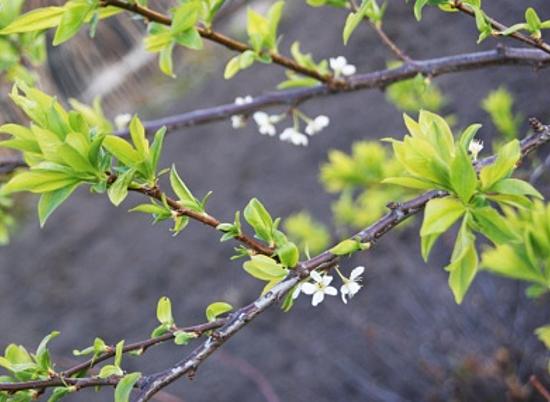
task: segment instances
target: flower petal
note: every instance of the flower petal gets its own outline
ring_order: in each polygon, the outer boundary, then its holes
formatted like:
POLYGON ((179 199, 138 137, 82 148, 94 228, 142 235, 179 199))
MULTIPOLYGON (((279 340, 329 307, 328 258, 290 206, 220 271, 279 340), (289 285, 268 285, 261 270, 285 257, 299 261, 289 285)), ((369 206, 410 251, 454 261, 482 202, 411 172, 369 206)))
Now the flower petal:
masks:
POLYGON ((328 295, 335 296, 339 293, 338 292, 336 288, 331 286, 329 286, 324 289, 324 293, 328 295))
POLYGON ((301 290, 304 294, 311 295, 318 291, 318 286, 314 285, 316 284, 308 283, 306 282, 301 285, 301 290))
POLYGON ((318 291, 314 293, 312 299, 312 305, 315 306, 316 306, 321 303, 324 299, 324 294, 322 291, 318 291))
POLYGON ((355 280, 355 279, 363 274, 365 269, 364 266, 359 266, 355 268, 354 268, 351 273, 350 276, 350 280, 355 280))
POLYGON ((322 281, 323 285, 328 286, 332 282, 333 278, 333 276, 325 275, 322 279, 322 281))
POLYGON ((313 271, 310 273, 310 277, 315 281, 318 283, 322 283, 323 282, 323 278, 317 271, 313 271))

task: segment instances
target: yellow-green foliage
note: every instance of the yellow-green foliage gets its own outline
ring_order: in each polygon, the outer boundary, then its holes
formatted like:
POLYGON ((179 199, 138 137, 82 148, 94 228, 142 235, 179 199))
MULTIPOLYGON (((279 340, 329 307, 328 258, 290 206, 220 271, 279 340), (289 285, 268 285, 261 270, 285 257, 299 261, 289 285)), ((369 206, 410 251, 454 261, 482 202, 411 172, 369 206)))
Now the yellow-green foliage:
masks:
POLYGON ((500 87, 500 88, 489 93, 487 97, 482 101, 481 106, 490 116, 492 121, 499 133, 503 135, 507 139, 513 139, 518 137, 520 125, 523 118, 521 115, 513 113, 513 105, 514 101, 511 93, 505 87, 500 87))
MULTIPOLYGON (((34 83, 37 79, 35 74, 27 69, 23 64, 23 59, 26 63, 39 64, 45 61, 46 55, 45 37, 41 32, 33 33, 16 34, 0 37, 0 73, 9 81, 23 81, 27 83, 34 83)), ((0 0, 0 30, 4 28, 17 18, 20 14, 25 0, 0 0)))
POLYGON ((435 112, 443 108, 448 103, 446 98, 436 84, 419 74, 415 78, 390 85, 386 91, 386 98, 399 109, 406 112, 417 112, 422 109, 429 110, 435 112))
POLYGON ((361 141, 353 144, 351 154, 347 154, 338 150, 330 150, 328 157, 329 161, 321 166, 320 179, 327 191, 340 194, 339 200, 332 205, 335 220, 338 225, 345 225, 355 228, 363 227, 381 216, 384 212, 388 203, 402 198, 411 192, 400 187, 381 183, 385 178, 400 175, 402 169, 399 163, 382 144, 372 141, 361 141))
POLYGON ((10 229, 14 224, 14 218, 10 215, 9 210, 12 206, 13 202, 8 196, 0 195, 0 246, 8 244, 9 240, 10 229))
POLYGON ((517 233, 521 233, 522 237, 521 241, 498 245, 486 250, 483 254, 481 263, 484 268, 494 273, 511 278, 529 282, 531 285, 528 289, 528 295, 535 297, 550 291, 550 204, 545 204, 541 201, 536 201, 532 208, 520 209, 505 208, 505 215, 508 225, 517 233))
POLYGON ((324 250, 328 246, 331 239, 327 227, 321 223, 314 220, 308 212, 303 211, 287 217, 284 222, 284 226, 287 234, 290 239, 297 244, 301 251, 305 252, 307 250, 312 256, 324 250))

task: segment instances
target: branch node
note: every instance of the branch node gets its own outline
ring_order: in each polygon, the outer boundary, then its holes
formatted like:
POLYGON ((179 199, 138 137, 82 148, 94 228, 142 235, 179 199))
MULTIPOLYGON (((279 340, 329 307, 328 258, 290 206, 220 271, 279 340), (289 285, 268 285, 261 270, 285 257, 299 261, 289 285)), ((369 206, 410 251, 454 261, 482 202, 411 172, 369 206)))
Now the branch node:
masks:
POLYGON ((539 133, 544 131, 545 129, 545 127, 539 119, 535 117, 532 117, 528 119, 529 124, 535 132, 539 133))
POLYGON ((386 207, 392 211, 399 209, 402 207, 402 204, 398 202, 392 202, 394 201, 387 203, 386 207))

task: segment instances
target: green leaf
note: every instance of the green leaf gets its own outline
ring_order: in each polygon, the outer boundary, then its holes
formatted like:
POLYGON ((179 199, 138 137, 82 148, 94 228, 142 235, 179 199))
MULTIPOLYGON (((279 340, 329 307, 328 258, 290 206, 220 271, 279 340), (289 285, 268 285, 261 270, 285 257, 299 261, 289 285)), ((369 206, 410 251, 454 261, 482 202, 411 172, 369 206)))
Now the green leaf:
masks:
POLYGON ((248 273, 255 278, 266 281, 279 280, 283 278, 288 274, 288 270, 287 270, 270 257, 263 255, 253 255, 250 260, 245 262, 243 265, 244 270, 248 273))
POLYGON ((119 206, 126 198, 128 194, 128 188, 132 181, 136 172, 134 169, 130 169, 118 176, 114 183, 109 186, 108 191, 108 195, 110 200, 115 206, 119 206))
POLYGON ((129 210, 129 212, 139 212, 147 214, 153 214, 153 215, 169 217, 171 216, 171 211, 162 206, 154 204, 141 204, 129 210))
POLYGON ((58 387, 54 388, 52 393, 48 399, 47 402, 57 402, 59 401, 69 394, 75 391, 70 387, 58 387))
POLYGON ((193 339, 197 337, 196 333, 182 331, 180 330, 181 331, 176 331, 174 334, 174 343, 177 345, 186 345, 193 339))
POLYGON ((179 215, 179 216, 174 217, 174 227, 169 230, 173 232, 173 236, 177 236, 181 231, 183 231, 188 224, 190 219, 186 216, 179 215))
POLYGON ((175 74, 173 72, 173 62, 172 55, 175 43, 171 42, 163 48, 160 52, 159 57, 159 67, 162 72, 166 75, 171 77, 175 77, 175 74))
POLYGON ((7 184, 2 187, 2 193, 7 194, 14 192, 29 191, 35 193, 42 193, 54 191, 66 187, 75 185, 79 180, 70 176, 63 172, 56 171, 35 169, 30 171, 20 173, 14 176, 7 184))
POLYGON ((149 154, 149 143, 146 137, 145 130, 141 121, 137 115, 134 115, 129 125, 129 129, 132 140, 136 150, 140 154, 142 159, 146 159, 149 154))
POLYGON ((60 334, 57 330, 50 333, 50 334, 43 338, 38 347, 35 354, 36 361, 42 370, 46 371, 52 368, 53 364, 51 360, 49 350, 48 352, 47 346, 49 342, 60 334))
POLYGON ((72 6, 68 3, 62 16, 54 37, 53 45, 56 46, 68 40, 78 33, 80 29, 85 22, 86 18, 90 13, 94 7, 94 5, 87 2, 81 2, 79 3, 73 3, 72 6))
POLYGON ((116 387, 114 397, 114 402, 129 402, 131 392, 134 386, 139 380, 141 377, 141 373, 137 372, 135 373, 131 373, 124 376, 119 382, 116 387))
POLYGON ((542 23, 538 15, 535 10, 531 7, 528 7, 525 13, 525 18, 531 32, 533 32, 539 30, 542 23))
POLYGON ((387 184, 391 184, 409 188, 425 190, 429 190, 434 188, 434 183, 426 180, 422 180, 421 178, 405 176, 400 177, 393 177, 385 178, 381 183, 387 184))
POLYGON ((99 377, 103 379, 108 378, 112 376, 122 376, 123 372, 121 368, 115 365, 107 365, 102 367, 98 375, 99 377))
POLYGON ((457 237, 450 264, 445 269, 450 272, 449 277, 449 285, 454 295, 457 304, 461 304, 465 295, 471 284, 477 272, 478 262, 478 258, 475 246, 475 237, 469 230, 467 226, 467 219, 464 219, 457 237))
POLYGON ((176 8, 175 11, 171 26, 171 30, 173 34, 177 34, 188 30, 195 27, 199 17, 200 5, 197 1, 190 1, 185 3, 184 3, 176 8))
POLYGON ((158 302, 157 309, 157 319, 161 324, 172 325, 174 321, 172 313, 171 300, 167 297, 161 297, 158 302))
POLYGON ((70 195, 75 191, 79 184, 78 183, 72 185, 49 192, 43 193, 40 198, 38 206, 38 211, 40 226, 43 227, 49 217, 63 202, 67 200, 70 195))
POLYGON ((540 341, 544 343, 547 349, 550 349, 550 325, 545 325, 547 326, 539 327, 535 332, 535 333, 540 340, 540 341))
POLYGON ((507 178, 499 181, 485 191, 489 193, 495 193, 507 195, 525 195, 530 196, 541 199, 545 199, 544 198, 541 193, 537 190, 529 183, 525 181, 517 179, 511 178, 507 178))
POLYGON ((414 9, 414 13, 415 17, 419 22, 422 18, 422 14, 423 8, 427 5, 429 0, 416 0, 415 2, 414 9))
POLYGON ((177 43, 190 49, 199 50, 203 48, 203 41, 197 29, 196 28, 192 28, 187 30, 176 35, 174 38, 177 43))
POLYGON ((230 59, 225 68, 224 73, 224 77, 225 79, 229 79, 236 75, 239 72, 240 68, 240 55, 238 56, 234 56, 234 57, 230 59))
POLYGON ((518 140, 513 140, 501 147, 497 153, 495 162, 482 168, 480 172, 480 178, 482 185, 482 189, 485 190, 489 188, 502 179, 508 177, 514 170, 521 155, 520 145, 518 140))
POLYGON ((453 225, 466 211, 464 206, 460 201, 453 197, 446 197, 431 200, 426 204, 423 223, 420 231, 420 235, 423 236, 440 233, 443 233, 453 225))
POLYGON ((456 153, 455 157, 451 163, 450 174, 450 182, 454 191, 466 205, 476 191, 478 182, 476 173, 471 160, 467 153, 462 147, 458 146, 456 149, 456 153))
POLYGON ((482 256, 482 266, 493 273, 510 278, 515 279, 538 283, 542 280, 544 284, 545 279, 535 267, 532 267, 528 260, 527 255, 523 255, 515 251, 511 244, 503 244, 491 249, 485 251, 482 256))
POLYGON ((176 170, 175 165, 173 165, 170 172, 170 180, 171 186, 173 190, 179 199, 181 204, 186 208, 199 212, 204 212, 200 202, 196 199, 183 181, 178 174, 176 170))
POLYGON ((267 242, 273 242, 273 231, 274 227, 272 217, 259 200, 255 198, 252 198, 244 209, 244 218, 255 231, 257 237, 267 242))
POLYGON ((362 246, 360 242, 356 240, 352 239, 347 239, 342 241, 335 246, 330 249, 329 248, 329 252, 335 255, 341 256, 342 255, 349 255, 361 250, 362 246))
POLYGON ((479 226, 481 233, 496 244, 501 244, 519 240, 518 236, 511 228, 507 220, 503 217, 492 207, 484 207, 480 208, 477 208, 472 211, 474 219, 479 226))
POLYGON ((139 154, 128 142, 121 138, 113 135, 107 135, 103 141, 103 145, 105 149, 121 162, 125 165, 129 167, 135 167, 141 163, 142 159, 139 154))
POLYGON ((124 346, 125 342, 123 339, 116 344, 115 349, 115 354, 114 365, 117 367, 121 367, 122 358, 124 350, 124 346))
POLYGON ((151 145, 150 152, 150 157, 151 171, 156 172, 158 168, 158 163, 162 152, 165 135, 167 130, 166 127, 162 127, 155 133, 153 141, 151 145))
POLYGON ((294 243, 290 242, 286 242, 281 246, 277 248, 277 254, 283 266, 290 268, 294 267, 298 263, 299 259, 299 252, 298 248, 294 243))
POLYGON ((78 172, 85 172, 92 173, 96 170, 87 159, 73 147, 67 144, 61 144, 57 149, 57 153, 66 164, 78 172))
POLYGON ((47 7, 43 8, 37 8, 19 17, 9 25, 0 31, 2 35, 17 33, 30 32, 39 31, 57 26, 60 22, 62 14, 66 11, 63 7, 47 7))
POLYGON ((206 317, 209 322, 216 321, 217 317, 232 310, 233 308, 230 304, 223 302, 214 302, 208 306, 205 313, 206 317))
POLYGON ((455 198, 451 197, 430 200, 425 207, 423 224, 420 231, 421 239, 421 253, 424 260, 427 261, 432 248, 436 241, 442 233, 446 232, 459 218, 463 216, 466 210, 463 204, 455 198))

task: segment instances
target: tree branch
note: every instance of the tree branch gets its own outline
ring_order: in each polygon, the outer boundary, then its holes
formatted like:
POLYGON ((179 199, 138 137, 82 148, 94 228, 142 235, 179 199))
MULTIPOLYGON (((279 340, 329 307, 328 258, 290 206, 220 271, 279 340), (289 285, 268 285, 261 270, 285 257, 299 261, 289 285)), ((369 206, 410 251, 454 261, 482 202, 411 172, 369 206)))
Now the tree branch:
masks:
MULTIPOLYGON (((231 314, 227 323, 216 331, 201 345, 194 350, 189 356, 177 363, 171 368, 155 374, 144 377, 138 382, 139 393, 133 401, 137 402, 146 402, 157 392, 184 375, 192 376, 201 364, 230 338, 242 329, 257 316, 280 300, 303 279, 307 277, 311 271, 321 269, 328 269, 338 263, 339 257, 326 250, 319 255, 306 261, 301 262, 289 276, 265 294, 252 303, 231 314)), ((436 190, 427 192, 406 202, 389 204, 390 212, 367 228, 359 232, 353 237, 363 242, 369 242, 373 244, 382 236, 400 223, 423 210, 425 206, 430 200, 447 196, 448 192, 436 190)), ((522 158, 544 144, 550 141, 550 126, 541 125, 535 118, 530 121, 536 132, 521 142, 522 158)), ((481 160, 477 168, 492 163, 494 156, 481 160)))
MULTIPOLYGON (((253 98, 252 102, 239 105, 232 103, 188 112, 156 120, 152 120, 144 123, 147 130, 153 131, 165 126, 174 129, 185 128, 227 119, 231 116, 241 114, 248 115, 259 109, 276 106, 296 105, 313 98, 371 89, 382 89, 391 84, 413 78, 418 74, 423 74, 432 77, 465 71, 475 70, 495 66, 517 65, 543 68, 550 65, 550 56, 539 50, 499 47, 494 50, 456 55, 438 58, 416 61, 412 64, 405 64, 399 67, 381 70, 355 76, 350 81, 350 86, 345 89, 332 89, 325 85, 308 88, 292 89, 268 93, 253 98)), ((127 130, 116 132, 120 135, 127 135, 127 130)))
MULTIPOLYGON (((295 106, 313 98, 328 96, 364 90, 382 89, 394 83, 413 78, 418 74, 434 77, 465 71, 476 70, 496 66, 528 66, 536 68, 544 68, 550 66, 550 56, 542 51, 534 49, 510 48, 500 46, 493 50, 462 54, 424 60, 419 60, 412 63, 406 63, 399 67, 381 70, 355 76, 350 81, 350 85, 346 88, 333 89, 326 85, 321 85, 309 88, 292 89, 269 93, 255 97, 251 103, 238 105, 234 103, 196 110, 143 123, 147 131, 154 131, 164 126, 172 130, 200 125, 227 119, 231 116, 241 114, 248 115, 260 109, 277 106, 288 105, 295 106)), ((23 161, 11 158, 7 160, 0 159, 0 172, 8 173, 17 168, 25 165, 23 161)), ((128 129, 116 131, 116 135, 128 136, 128 129)))
MULTIPOLYGON (((57 374, 51 378, 46 380, 30 381, 14 383, 0 383, 0 391, 14 392, 33 389, 38 390, 44 390, 48 388, 70 385, 74 385, 79 388, 83 388, 101 386, 114 386, 120 381, 118 377, 103 379, 96 377, 74 378, 75 375, 81 374, 94 367, 100 363, 115 356, 115 351, 116 347, 113 345, 108 347, 108 351, 57 374)), ((173 328, 170 332, 158 337, 148 339, 126 345, 123 349, 123 353, 135 351, 145 351, 151 347, 173 339, 177 331, 183 331, 201 336, 206 332, 216 329, 222 326, 227 322, 227 318, 222 318, 217 320, 183 328, 173 328)))
MULTIPOLYGON (((184 207, 180 203, 164 194, 158 187, 154 188, 141 187, 137 188, 132 188, 129 190, 143 194, 161 202, 165 200, 170 209, 181 216, 186 216, 216 229, 221 222, 214 217, 207 214, 200 213, 184 207)), ((256 252, 270 256, 274 253, 274 249, 245 234, 240 234, 234 238, 241 242, 256 252)))

